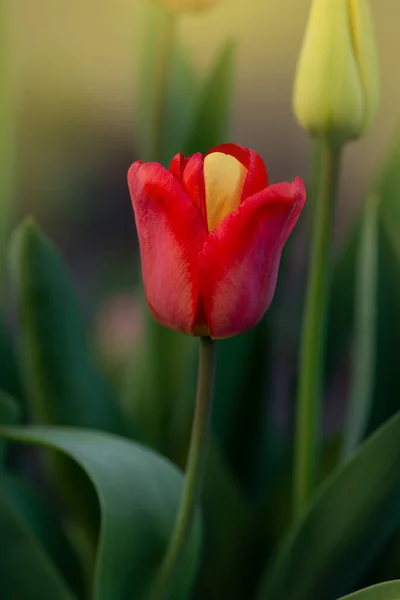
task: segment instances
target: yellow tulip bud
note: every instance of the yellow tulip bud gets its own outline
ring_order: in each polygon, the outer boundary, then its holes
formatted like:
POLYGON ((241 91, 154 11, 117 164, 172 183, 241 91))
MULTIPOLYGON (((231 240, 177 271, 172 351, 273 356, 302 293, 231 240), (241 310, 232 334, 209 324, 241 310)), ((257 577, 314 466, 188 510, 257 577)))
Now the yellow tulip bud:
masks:
POLYGON ((204 10, 211 7, 215 5, 220 0, 154 0, 157 2, 174 11, 199 11, 204 10))
POLYGON ((306 31, 298 63, 294 89, 294 111, 301 126, 311 134, 328 138, 333 143, 340 143, 360 137, 369 127, 377 110, 379 95, 379 82, 377 53, 372 18, 367 0, 313 0, 306 31))

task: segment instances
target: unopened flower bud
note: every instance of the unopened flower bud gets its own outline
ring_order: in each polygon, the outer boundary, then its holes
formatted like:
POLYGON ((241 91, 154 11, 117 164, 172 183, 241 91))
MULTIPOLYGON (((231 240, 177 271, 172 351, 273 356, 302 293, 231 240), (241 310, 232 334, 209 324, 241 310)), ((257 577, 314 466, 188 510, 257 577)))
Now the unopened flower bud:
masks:
POLYGON ((294 111, 301 126, 311 134, 324 137, 336 144, 360 137, 369 127, 377 110, 379 94, 379 82, 377 53, 371 13, 367 0, 313 0, 297 69, 294 90, 294 111))

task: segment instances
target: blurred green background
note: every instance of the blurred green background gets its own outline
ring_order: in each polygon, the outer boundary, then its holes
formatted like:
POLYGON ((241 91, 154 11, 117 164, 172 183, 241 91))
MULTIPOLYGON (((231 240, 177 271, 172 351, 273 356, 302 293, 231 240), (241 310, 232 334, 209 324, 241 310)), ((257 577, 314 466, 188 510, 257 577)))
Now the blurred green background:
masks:
MULTIPOLYGON (((72 0, 68 3, 57 0, 3 0, 3 5, 15 96, 17 152, 16 185, 12 209, 14 224, 30 213, 60 249, 70 268, 87 316, 92 321, 100 347, 117 367, 130 353, 141 331, 143 307, 137 292, 142 289, 137 257, 136 231, 126 183, 126 173, 131 161, 144 156, 141 144, 140 88, 143 43, 149 7, 148 0, 72 0)), ((307 182, 311 177, 312 147, 309 138, 296 124, 291 107, 292 83, 310 2, 306 0, 223 0, 214 8, 202 13, 189 13, 179 16, 178 31, 187 62, 205 76, 228 38, 237 42, 231 140, 257 150, 266 162, 271 181, 289 180, 299 175, 307 182)), ((400 49, 398 26, 400 7, 394 0, 372 0, 382 73, 380 111, 369 134, 360 141, 347 145, 344 154, 336 224, 336 245, 343 240, 371 182, 398 132, 398 109, 400 97, 400 75, 396 64, 400 49)), ((277 320, 276 327, 283 340, 280 355, 283 379, 287 379, 287 365, 294 367, 301 306, 301 287, 306 261, 306 236, 295 235, 298 251, 280 276, 281 300, 275 301, 284 311, 293 301, 288 296, 297 297, 298 312, 289 309, 290 319, 277 320)), ((287 396, 288 390, 275 368, 274 396, 287 396)), ((340 390, 343 384, 341 374, 338 384, 340 390)))
MULTIPOLYGON (((14 226, 27 214, 33 215, 47 236, 59 247, 77 285, 84 311, 107 368, 121 388, 137 388, 143 414, 130 410, 140 426, 131 436, 184 464, 193 403, 195 372, 192 340, 171 332, 145 337, 150 349, 137 342, 145 326, 135 226, 126 183, 126 171, 133 160, 143 157, 140 91, 143 40, 147 20, 148 0, 0 0, 9 44, 5 56, 11 67, 16 129, 10 127, 10 143, 3 146, 12 152, 11 138, 16 137, 15 190, 12 195, 12 219, 14 226), (191 366, 179 369, 183 355, 191 366), (158 380, 147 365, 164 374, 158 380), (161 439, 154 443, 152 426, 161 439)), ((257 582, 253 571, 260 571, 280 541, 290 521, 290 465, 298 338, 307 254, 307 228, 312 211, 312 198, 284 255, 275 302, 260 326, 240 337, 220 343, 213 440, 203 502, 207 519, 208 546, 216 552, 204 552, 204 578, 200 583, 217 597, 228 581, 241 598, 235 573, 243 586, 257 582)), ((215 9, 181 16, 178 26, 186 61, 194 66, 194 73, 207 74, 229 38, 237 41, 231 141, 254 148, 265 159, 271 182, 291 179, 298 175, 310 183, 313 158, 311 140, 297 125, 291 110, 292 82, 311 0, 222 0, 215 9)), ((31 262, 33 276, 45 283, 37 291, 27 277, 23 294, 15 284, 7 287, 7 329, 17 334, 18 329, 48 343, 41 368, 50 379, 60 366, 54 393, 45 398, 51 408, 79 406, 86 416, 85 389, 75 371, 86 370, 96 410, 90 409, 90 427, 98 427, 97 387, 103 381, 75 350, 85 351, 80 333, 70 342, 68 314, 71 306, 61 264, 32 232, 29 224, 23 230, 39 255, 24 246, 23 261, 31 262), (43 320, 14 327, 18 303, 34 290, 40 300, 35 305, 43 320), (56 361, 58 348, 66 359, 56 361)), ((370 134, 345 149, 337 211, 336 242, 339 247, 399 131, 400 77, 398 67, 400 5, 393 0, 371 0, 381 61, 381 107, 370 134)), ((368 433, 397 410, 399 273, 398 252, 391 245, 398 234, 397 186, 400 155, 399 145, 378 189, 381 200, 378 346, 377 395, 368 433)), ((324 418, 323 477, 337 464, 338 434, 345 414, 350 368, 349 338, 353 331, 353 300, 356 235, 335 266, 324 418)), ((384 562, 386 568, 370 573, 368 583, 398 577, 398 560, 384 562)), ((344 552, 339 545, 341 576, 347 577, 348 558, 355 554, 350 537, 344 552)), ((336 528, 329 512, 314 527, 324 541, 327 522, 336 528)), ((347 482, 339 479, 339 496, 352 515, 347 496, 347 482)), ((379 485, 369 477, 370 459, 367 454, 366 482, 378 490, 379 485)), ((371 494, 368 487, 360 486, 360 503, 371 494)), ((88 426, 77 409, 73 424, 88 426)), ((359 536, 359 552, 364 566, 364 541, 359 536)), ((398 551, 399 530, 395 530, 391 542, 398 551)), ((53 422, 66 424, 58 414, 53 422)), ((376 521, 373 511, 368 526, 376 521)), ((297 556, 305 556, 301 546, 297 556)))
MULTIPOLYGON (((138 113, 137 108, 138 68, 146 2, 142 0, 71 0, 67 3, 60 0, 3 0, 11 36, 11 46, 19 98, 19 149, 20 169, 18 199, 18 211, 32 213, 52 228, 47 232, 61 239, 74 235, 76 219, 83 224, 81 232, 88 244, 87 253, 97 254, 99 246, 112 236, 115 253, 119 242, 113 227, 119 227, 129 247, 129 238, 134 234, 124 176, 130 161, 140 154, 137 144, 138 113)), ((182 16, 178 30, 194 62, 201 69, 206 69, 228 35, 236 38, 239 43, 232 140, 257 149, 265 159, 273 182, 296 175, 307 176, 310 151, 309 140, 296 124, 291 109, 291 90, 296 61, 305 25, 309 0, 223 0, 214 10, 182 16)), ((397 126, 400 95, 400 76, 396 64, 400 49, 398 30, 400 6, 395 0, 372 0, 382 67, 382 101, 379 115, 369 135, 346 150, 340 198, 340 226, 346 226, 354 213, 373 169, 397 126)))

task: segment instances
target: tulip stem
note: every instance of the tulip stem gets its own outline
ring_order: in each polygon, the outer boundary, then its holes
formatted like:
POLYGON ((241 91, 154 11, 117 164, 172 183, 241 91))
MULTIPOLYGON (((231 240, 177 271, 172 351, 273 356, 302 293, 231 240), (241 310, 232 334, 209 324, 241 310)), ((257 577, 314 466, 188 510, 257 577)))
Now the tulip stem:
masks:
POLYGON ((162 162, 163 139, 165 129, 167 94, 167 89, 174 46, 174 42, 176 26, 176 16, 175 12, 171 10, 167 10, 163 24, 158 52, 158 63, 157 61, 154 83, 154 100, 149 149, 149 160, 162 162))
POLYGON ((316 485, 318 442, 323 383, 326 318, 329 294, 331 265, 331 250, 335 200, 339 175, 340 149, 332 147, 328 142, 324 142, 322 151, 319 186, 314 205, 314 219, 310 262, 302 327, 299 367, 299 377, 294 464, 294 513, 297 518, 303 513, 316 485))
POLYGON ((185 482, 182 497, 173 532, 150 600, 163 600, 168 598, 171 586, 178 571, 187 546, 188 539, 193 526, 195 511, 201 493, 211 418, 214 388, 216 356, 216 343, 208 337, 200 337, 199 368, 195 410, 190 445, 187 462, 185 482))

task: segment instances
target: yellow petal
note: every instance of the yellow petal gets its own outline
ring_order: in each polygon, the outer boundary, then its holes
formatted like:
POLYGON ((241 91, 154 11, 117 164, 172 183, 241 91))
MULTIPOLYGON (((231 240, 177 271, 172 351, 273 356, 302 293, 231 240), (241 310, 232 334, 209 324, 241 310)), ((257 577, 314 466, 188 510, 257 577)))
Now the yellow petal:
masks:
POLYGON ((206 203, 208 228, 211 232, 229 214, 235 211, 238 207, 240 203, 242 191, 248 170, 235 158, 229 155, 217 151, 206 156, 204 160, 205 197, 206 203))

